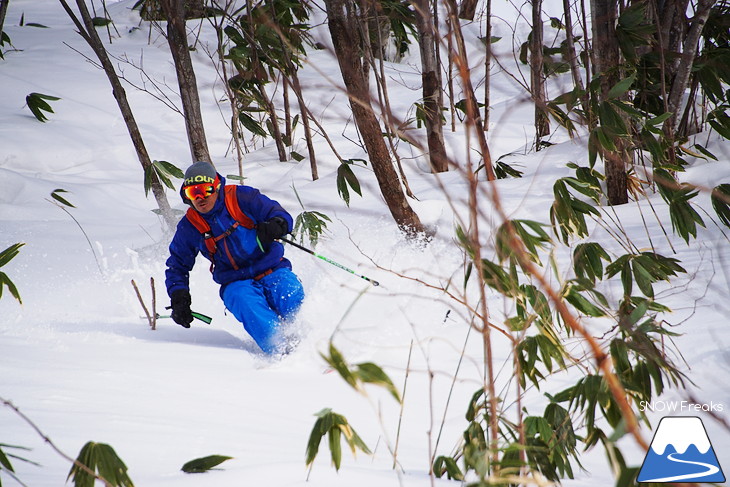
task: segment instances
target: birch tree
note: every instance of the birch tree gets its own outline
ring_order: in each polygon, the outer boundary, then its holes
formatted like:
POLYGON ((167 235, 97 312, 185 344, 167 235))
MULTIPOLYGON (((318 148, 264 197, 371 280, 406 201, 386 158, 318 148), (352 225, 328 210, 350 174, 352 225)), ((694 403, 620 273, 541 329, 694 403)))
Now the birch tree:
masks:
POLYGON ((401 230, 411 237, 424 232, 425 228, 408 202, 382 135, 383 131, 372 107, 368 83, 366 79, 361 56, 356 50, 359 43, 353 36, 357 36, 358 30, 348 19, 346 0, 325 0, 329 29, 341 73, 348 95, 355 123, 361 135, 382 194, 391 214, 401 230))
POLYGON ((443 104, 442 97, 442 91, 439 81, 438 71, 439 67, 436 55, 437 44, 435 40, 433 19, 430 9, 429 0, 412 0, 416 13, 416 21, 419 38, 419 48, 422 67, 421 69, 423 101, 423 112, 426 129, 429 158, 432 172, 444 172, 448 170, 448 162, 444 142, 441 108, 443 104))
POLYGON ((59 0, 64 9, 77 27, 79 33, 95 53, 112 87, 112 93, 118 105, 134 146, 138 159, 150 181, 150 187, 158 205, 162 217, 169 229, 174 229, 178 220, 173 213, 166 196, 164 188, 153 168, 153 164, 148 153, 138 126, 134 117, 124 89, 107 52, 97 32, 90 14, 84 0, 75 0, 81 16, 80 20, 65 0, 59 0))
POLYGON ((190 147, 191 156, 193 161, 205 161, 212 162, 207 143, 202 116, 196 78, 187 40, 184 0, 159 0, 167 21, 167 39, 173 59, 176 71, 185 121, 186 130, 190 147))

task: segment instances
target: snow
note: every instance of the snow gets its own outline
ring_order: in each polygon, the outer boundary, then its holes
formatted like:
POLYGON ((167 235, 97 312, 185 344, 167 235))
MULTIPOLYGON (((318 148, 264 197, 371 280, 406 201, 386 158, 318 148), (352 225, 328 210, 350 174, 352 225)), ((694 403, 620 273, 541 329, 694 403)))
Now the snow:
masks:
MULTIPOLYGON (((189 331, 163 319, 150 331, 130 282, 133 278, 149 303, 153 277, 161 307, 167 304, 163 283, 168 236, 154 212, 155 200, 144 196, 142 172, 104 74, 78 54, 92 55, 57 2, 11 1, 4 27, 15 47, 0 62, 0 226, 0 249, 25 241, 19 256, 1 269, 18 285, 22 307, 4 289, 0 305, 0 397, 17 406, 61 450, 74 458, 87 440, 111 444, 124 461, 136 486, 241 485, 296 486, 457 485, 427 476, 431 454, 452 454, 466 425, 464 414, 469 397, 482 385, 484 368, 480 335, 470 328, 465 308, 432 286, 462 286, 464 257, 454 242, 454 226, 466 218, 466 180, 458 170, 437 177, 424 172, 425 162, 416 151, 402 150, 410 185, 419 199, 411 203, 423 221, 438 232, 428 246, 406 242, 391 220, 369 166, 353 168, 363 185, 363 198, 353 194, 350 208, 339 199, 335 183, 337 160, 322 137, 316 138, 320 180, 311 182, 308 161, 279 163, 271 141, 244 156, 246 181, 283 204, 295 217, 301 210, 293 186, 307 209, 323 212, 333 220, 316 251, 381 283, 378 288, 293 248, 286 250, 308 293, 297 323, 304 339, 296 352, 278 362, 263 357, 235 319, 225 311, 203 260, 191 274, 193 309, 214 317, 210 326, 196 322, 189 331), (305 446, 317 412, 326 407, 345 415, 375 454, 353 457, 345 447, 341 471, 332 469, 325 441, 310 473, 304 465, 305 446), (331 339, 351 364, 370 360, 382 366, 400 390, 407 384, 403 409, 384 391, 370 387, 366 398, 352 390, 320 357, 331 339), (58 96, 47 124, 36 121, 23 102, 31 91, 58 96), (206 475, 188 475, 179 471, 184 462, 213 453, 234 457, 206 475), (52 203, 50 193, 61 187, 74 207, 64 211, 52 203), (49 27, 19 26, 21 17, 49 27), (396 437, 399 468, 392 469, 396 437)), ((658 299, 676 311, 666 319, 681 336, 671 339, 682 354, 673 358, 688 376, 688 391, 669 389, 656 400, 671 403, 689 399, 725 406, 711 414, 730 421, 730 355, 727 329, 729 277, 728 230, 708 222, 691 245, 672 235, 665 205, 657 195, 607 212, 642 249, 655 246, 662 254, 679 258, 689 273, 658 289, 658 299)), ((495 77, 490 147, 494 161, 500 156, 526 173, 522 179, 503 180, 494 185, 507 216, 547 222, 554 179, 570 174, 567 162, 586 164, 585 142, 556 132, 551 149, 529 152, 532 111, 513 79, 504 75, 495 77)), ((363 158, 341 90, 337 64, 327 51, 310 51, 311 61, 300 73, 308 101, 344 158, 363 158)), ((110 45, 104 28, 99 30, 112 53, 135 60, 176 101, 174 72, 164 38, 140 25, 129 0, 107 2, 117 30, 110 45)), ((13 460, 18 479, 33 487, 56 486, 62 484, 71 465, 9 407, 0 408, 0 443, 32 448, 18 453, 41 466, 13 460)), ((127 86, 127 93, 151 157, 185 167, 190 161, 182 117, 145 92, 127 86)), ((236 174, 238 165, 230 150, 221 85, 203 48, 193 52, 211 155, 222 174, 236 174)), ((420 97, 416 48, 401 64, 389 66, 393 109, 405 114, 420 97)), ((694 161, 685 178, 708 187, 730 181, 728 144, 704 134, 701 142, 721 158, 720 162, 694 161)), ((612 484, 611 467, 598 449, 586 454, 571 486, 612 484)), ((494 332, 495 373, 501 395, 513 402, 515 389, 508 341, 494 332)), ((702 418, 721 464, 730 464, 730 432, 700 408, 686 413, 702 418)), ((557 373, 544 391, 528 390, 522 404, 536 414, 543 410, 545 392, 555 393, 572 384, 575 376, 569 371, 557 373)), ((476 154, 465 146, 463 126, 447 132, 449 150, 459 161, 476 154)), ((620 440, 628 464, 640 466, 644 454, 630 437, 620 440)), ((513 304, 491 295, 490 306, 495 321, 506 316, 513 304)), ((488 235, 502 220, 485 204, 482 227, 488 235)), ((128 64, 116 62, 127 78, 141 85, 141 74, 128 64)), ((470 39, 474 67, 480 66, 479 40, 470 39)), ((328 45, 326 24, 317 26, 314 37, 328 45)), ((170 202, 181 211, 185 208, 174 191, 167 191, 170 202)), ((555 253, 561 269, 566 269, 566 248, 555 253)), ((647 411, 654 426, 667 411, 647 411)), ((712 215, 707 193, 697 200, 712 215)), ((617 242, 604 238, 606 249, 620 251, 617 242)), ((307 154, 300 133, 296 152, 307 154)), ((653 432, 644 424, 642 434, 649 440, 653 432)), ((580 346, 570 345, 574 356, 581 356, 580 346)))

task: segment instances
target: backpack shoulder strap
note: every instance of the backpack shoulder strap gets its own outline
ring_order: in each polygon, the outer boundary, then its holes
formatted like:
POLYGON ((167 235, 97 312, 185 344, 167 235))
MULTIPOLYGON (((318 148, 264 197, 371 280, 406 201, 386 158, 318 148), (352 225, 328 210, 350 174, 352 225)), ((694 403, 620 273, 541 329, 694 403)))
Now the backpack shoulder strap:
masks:
POLYGON ((207 249, 212 256, 217 251, 216 241, 211 231, 210 225, 208 223, 194 208, 188 208, 186 215, 187 218, 190 222, 202 235, 207 249))
POLYGON ((246 228, 251 229, 255 227, 253 220, 242 211, 239 204, 237 194, 237 186, 233 185, 225 185, 225 204, 228 211, 233 218, 242 226, 246 228))

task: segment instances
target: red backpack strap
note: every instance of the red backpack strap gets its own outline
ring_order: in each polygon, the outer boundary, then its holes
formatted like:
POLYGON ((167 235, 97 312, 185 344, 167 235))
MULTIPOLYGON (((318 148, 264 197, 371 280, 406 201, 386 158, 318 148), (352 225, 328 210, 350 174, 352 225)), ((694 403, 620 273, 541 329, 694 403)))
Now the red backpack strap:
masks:
POLYGON ((227 185, 225 188, 225 204, 228 211, 233 218, 242 226, 246 228, 251 229, 255 227, 253 220, 244 213, 240 208, 237 196, 237 186, 233 185, 227 185))
POLYGON ((193 208, 188 208, 186 216, 191 223, 203 236, 205 245, 209 252, 211 257, 214 255, 217 249, 216 240, 213 235, 209 223, 193 208))

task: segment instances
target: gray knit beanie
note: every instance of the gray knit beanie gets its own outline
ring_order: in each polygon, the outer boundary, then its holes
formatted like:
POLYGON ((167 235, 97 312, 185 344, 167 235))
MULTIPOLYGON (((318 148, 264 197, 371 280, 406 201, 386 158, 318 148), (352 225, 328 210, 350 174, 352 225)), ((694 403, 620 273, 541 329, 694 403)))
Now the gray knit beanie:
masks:
POLYGON ((202 161, 197 161, 187 169, 184 175, 183 187, 204 183, 214 183, 217 175, 217 173, 214 167, 211 163, 202 161))

